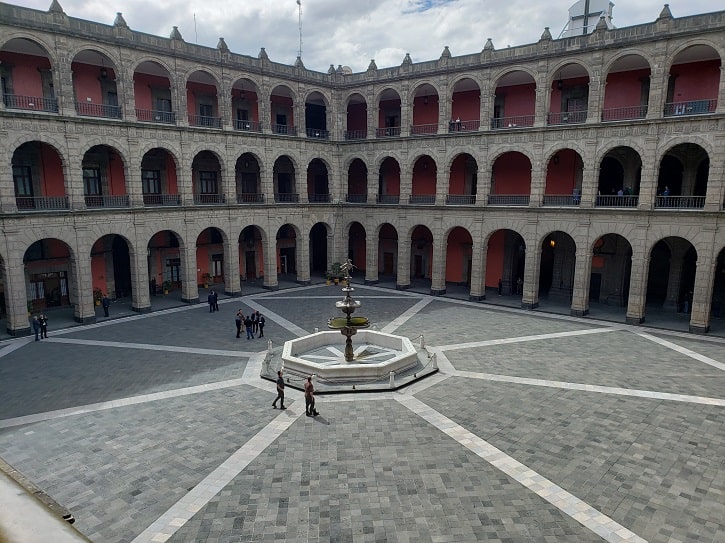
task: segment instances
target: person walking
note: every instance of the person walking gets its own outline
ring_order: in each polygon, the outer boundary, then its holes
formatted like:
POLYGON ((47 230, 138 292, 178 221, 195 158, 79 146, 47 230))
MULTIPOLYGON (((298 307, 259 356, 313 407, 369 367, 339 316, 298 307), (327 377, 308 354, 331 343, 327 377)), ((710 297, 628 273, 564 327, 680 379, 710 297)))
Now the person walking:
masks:
POLYGON ((276 408, 276 404, 279 399, 280 401, 280 409, 287 409, 284 405, 284 389, 285 385, 283 377, 283 374, 282 370, 278 370, 277 374, 278 376, 276 381, 277 397, 274 401, 272 405, 275 410, 276 408))
POLYGON ((33 319, 32 323, 33 329, 35 336, 35 341, 39 341, 39 334, 41 330, 41 325, 39 321, 38 316, 34 316, 33 319))
POLYGON ((254 338, 254 336, 252 332, 252 321, 251 316, 247 315, 244 319, 244 325, 246 330, 247 338, 248 340, 254 338))
POLYGON ((241 328, 244 318, 244 316, 241 309, 239 309, 235 317, 236 334, 236 338, 240 338, 241 328))
POLYGON ((102 305, 104 312, 104 316, 109 318, 110 299, 109 299, 107 294, 104 294, 104 295, 102 299, 102 305))
POLYGON ((312 381, 312 376, 309 376, 304 384, 304 389, 306 409, 306 416, 315 416, 319 415, 315 407, 314 388, 312 381))
POLYGON ((258 327, 259 333, 258 338, 264 337, 264 332, 263 332, 265 324, 265 319, 263 315, 257 311, 258 315, 258 327))
POLYGON ((213 312, 214 310, 214 306, 215 302, 214 297, 214 290, 210 291, 207 297, 207 301, 209 306, 209 312, 213 312))
POLYGON ((46 338, 47 340, 48 334, 47 336, 48 326, 48 319, 46 315, 42 313, 41 313, 38 319, 38 320, 40 324, 40 337, 42 338, 46 338))
POLYGON ((256 312, 253 311, 251 314, 252 324, 252 330, 253 334, 256 334, 258 330, 258 311, 256 312))

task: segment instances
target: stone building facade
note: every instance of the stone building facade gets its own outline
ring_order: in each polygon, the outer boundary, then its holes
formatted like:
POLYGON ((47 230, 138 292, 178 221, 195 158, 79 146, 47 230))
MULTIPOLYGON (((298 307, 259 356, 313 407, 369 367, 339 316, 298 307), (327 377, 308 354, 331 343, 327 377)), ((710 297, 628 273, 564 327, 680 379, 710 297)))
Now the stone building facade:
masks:
POLYGON ((521 297, 521 307, 535 308, 543 298, 569 301, 572 314, 585 315, 600 303, 622 308, 622 321, 642 323, 649 305, 689 314, 691 331, 706 332, 725 301, 725 85, 725 11, 675 19, 666 6, 653 23, 611 30, 602 22, 591 35, 553 40, 547 28, 537 43, 497 50, 489 39, 480 53, 453 57, 447 47, 436 61, 413 63, 407 54, 400 67, 378 69, 373 60, 365 72, 352 74, 340 67, 322 73, 271 61, 263 48, 256 58, 232 53, 221 38, 216 49, 187 43, 175 27, 168 39, 132 31, 119 12, 112 26, 69 17, 55 0, 47 12, 0 4, 0 75, 4 91, 0 111, 0 253, 6 327, 14 335, 28 332, 30 311, 70 304, 81 323, 95 320, 94 298, 106 293, 131 297, 134 310, 149 311, 155 293, 175 289, 186 302, 198 301, 200 285, 222 282, 225 293, 238 296, 244 281, 255 279, 274 290, 281 274, 304 284, 350 257, 371 284, 390 276, 401 289, 416 281, 429 282, 431 294, 442 295, 450 284, 465 285, 474 301, 496 292, 521 297))

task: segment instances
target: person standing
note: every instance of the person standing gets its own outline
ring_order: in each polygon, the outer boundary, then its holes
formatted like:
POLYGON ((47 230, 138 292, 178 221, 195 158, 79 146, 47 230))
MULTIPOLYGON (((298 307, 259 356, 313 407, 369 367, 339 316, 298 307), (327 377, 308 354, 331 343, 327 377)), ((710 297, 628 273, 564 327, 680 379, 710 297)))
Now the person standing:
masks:
POLYGON ((278 376, 276 381, 277 397, 274 401, 272 405, 275 410, 276 408, 276 404, 279 399, 280 401, 280 409, 287 409, 284 405, 284 389, 285 385, 283 377, 283 374, 282 370, 278 370, 277 374, 278 376))
POLYGON ((236 338, 240 338, 241 328, 244 318, 244 316, 241 309, 239 309, 235 316, 236 334, 236 338))
POLYGON ((102 305, 104 312, 104 316, 107 317, 109 316, 110 300, 107 294, 104 294, 103 298, 102 299, 102 305))
POLYGON ((35 336, 35 341, 39 341, 39 334, 41 330, 41 326, 39 321, 38 316, 34 316, 33 319, 32 323, 33 329, 35 336))
POLYGON ((304 389, 306 409, 306 416, 315 416, 319 415, 315 407, 314 388, 312 381, 312 376, 309 376, 304 384, 304 389))
POLYGON ((40 324, 40 337, 43 338, 48 338, 47 332, 48 330, 48 319, 46 315, 42 313, 41 313, 38 319, 40 324))
POLYGON ((244 323, 248 340, 254 338, 253 334, 252 333, 252 321, 251 316, 247 315, 244 319, 244 323))
POLYGON ((253 312, 251 313, 252 325, 252 330, 253 334, 256 334, 258 330, 258 310, 257 312, 253 312))
POLYGON ((213 312, 214 311, 214 307, 215 301, 214 291, 212 289, 208 295, 207 300, 209 307, 209 312, 213 312))
POLYGON ((263 315, 257 312, 258 314, 258 327, 259 333, 258 338, 264 337, 264 333, 263 332, 265 324, 265 319, 263 315))
POLYGON ((214 311, 218 312, 219 311, 218 300, 218 293, 215 292, 217 291, 212 291, 213 295, 213 303, 214 311))

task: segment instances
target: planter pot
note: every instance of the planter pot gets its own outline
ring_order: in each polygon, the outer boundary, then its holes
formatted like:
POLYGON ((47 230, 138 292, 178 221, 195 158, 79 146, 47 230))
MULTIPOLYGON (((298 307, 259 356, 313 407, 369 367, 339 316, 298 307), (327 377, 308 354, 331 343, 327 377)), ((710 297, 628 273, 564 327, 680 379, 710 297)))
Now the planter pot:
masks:
POLYGON ((168 289, 164 289, 163 292, 164 295, 168 295, 169 292, 168 289))
POLYGON ((95 306, 100 306, 100 302, 101 304, 100 300, 95 300, 95 306))

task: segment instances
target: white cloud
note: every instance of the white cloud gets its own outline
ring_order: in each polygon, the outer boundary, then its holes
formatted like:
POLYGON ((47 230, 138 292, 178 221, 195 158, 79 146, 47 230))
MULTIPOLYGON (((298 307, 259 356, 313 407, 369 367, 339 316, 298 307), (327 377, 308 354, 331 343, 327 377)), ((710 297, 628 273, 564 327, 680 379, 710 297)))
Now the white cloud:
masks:
MULTIPOLYGON (((372 58, 380 68, 400 65, 407 51, 415 62, 437 59, 447 44, 454 56, 480 52, 490 36, 497 49, 536 42, 547 25, 555 39, 566 23, 572 0, 551 0, 545 3, 534 0, 509 0, 505 3, 481 0, 301 0, 302 18, 303 61, 307 68, 325 72, 330 65, 349 65, 357 72, 365 70, 372 58)), ((177 25, 185 40, 213 48, 222 36, 232 52, 255 56, 263 46, 273 61, 292 64, 299 50, 298 7, 296 0, 247 0, 232 2, 225 0, 158 0, 152 4, 145 0, 131 0, 115 3, 98 0, 59 0, 64 10, 70 16, 112 25, 116 11, 121 11, 131 29, 167 37, 177 25)), ((654 21, 662 10, 663 0, 629 0, 614 7, 614 24, 620 28, 654 21)), ((714 11, 712 0, 670 0, 670 9, 675 17, 714 11)), ((17 0, 14 4, 45 10, 50 6, 51 0, 17 0)))

